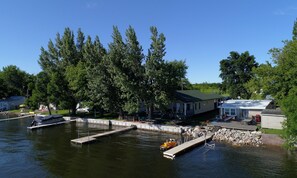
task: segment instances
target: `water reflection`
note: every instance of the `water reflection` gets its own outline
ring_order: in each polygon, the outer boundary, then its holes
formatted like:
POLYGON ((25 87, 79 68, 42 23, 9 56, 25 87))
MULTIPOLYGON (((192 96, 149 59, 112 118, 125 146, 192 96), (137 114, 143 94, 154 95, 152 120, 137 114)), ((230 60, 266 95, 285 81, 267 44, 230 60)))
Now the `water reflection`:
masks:
POLYGON ((71 145, 70 140, 84 135, 108 131, 117 128, 103 125, 99 125, 83 123, 74 123, 36 130, 28 131, 25 127, 30 124, 31 119, 26 119, 6 122, 0 122, 0 176, 5 177, 116 177, 173 177, 272 177, 296 177, 297 164, 296 159, 296 155, 290 155, 286 151, 279 148, 275 148, 231 147, 220 143, 216 143, 216 148, 205 153, 205 149, 202 147, 196 148, 187 153, 180 156, 173 160, 165 159, 159 149, 160 144, 168 138, 186 139, 176 135, 137 130, 133 130, 123 134, 106 137, 99 140, 93 143, 77 147, 71 145))

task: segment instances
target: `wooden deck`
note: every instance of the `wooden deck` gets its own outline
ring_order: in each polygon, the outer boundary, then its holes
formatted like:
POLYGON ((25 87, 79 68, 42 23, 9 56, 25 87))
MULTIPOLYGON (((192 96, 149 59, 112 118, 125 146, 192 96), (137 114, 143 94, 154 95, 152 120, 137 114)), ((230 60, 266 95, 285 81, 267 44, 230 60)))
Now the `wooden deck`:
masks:
POLYGON ((79 138, 71 140, 72 143, 78 144, 82 144, 91 142, 96 140, 96 138, 104 137, 107 136, 119 133, 125 132, 131 130, 136 129, 136 126, 133 125, 133 126, 126 128, 115 130, 107 132, 97 134, 89 136, 79 138))
POLYGON ((64 121, 55 123, 49 124, 40 125, 27 127, 27 129, 34 130, 32 129, 37 129, 47 127, 59 125, 68 123, 76 121, 77 120, 66 120, 64 121))
POLYGON ((163 151, 163 156, 166 158, 174 159, 176 155, 181 154, 183 152, 184 152, 189 149, 194 147, 195 146, 196 146, 210 139, 211 137, 212 139, 213 134, 208 134, 210 135, 206 135, 206 137, 203 136, 192 140, 184 143, 173 148, 164 152, 163 151))
POLYGON ((245 125, 240 122, 236 121, 233 121, 229 122, 213 122, 209 124, 213 126, 218 126, 220 127, 229 129, 242 130, 255 131, 257 128, 257 126, 253 125, 245 125))

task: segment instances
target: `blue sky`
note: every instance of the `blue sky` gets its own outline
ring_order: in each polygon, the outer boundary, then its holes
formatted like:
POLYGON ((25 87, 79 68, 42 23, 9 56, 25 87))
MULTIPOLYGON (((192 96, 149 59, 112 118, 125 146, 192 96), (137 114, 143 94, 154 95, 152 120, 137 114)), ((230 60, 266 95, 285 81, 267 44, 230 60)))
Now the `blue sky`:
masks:
POLYGON ((41 71, 38 62, 41 46, 47 48, 48 41, 55 38, 57 32, 62 34, 65 27, 69 27, 76 33, 79 27, 84 33, 93 37, 97 34, 105 47, 111 42, 112 26, 117 25, 123 35, 130 24, 135 30, 146 55, 150 42, 150 26, 156 26, 159 32, 164 33, 166 38, 166 54, 165 59, 169 60, 176 59, 186 60, 188 67, 187 76, 192 83, 211 82, 221 82, 219 67, 219 61, 229 56, 229 51, 236 51, 240 52, 248 51, 255 56, 257 62, 262 63, 270 60, 269 49, 283 46, 282 40, 291 39, 293 24, 297 17, 297 0, 291 0, 182 0, 84 0, 8 0, 2 0, 0 6, 0 68, 9 65, 15 65, 26 72, 36 74, 41 71))

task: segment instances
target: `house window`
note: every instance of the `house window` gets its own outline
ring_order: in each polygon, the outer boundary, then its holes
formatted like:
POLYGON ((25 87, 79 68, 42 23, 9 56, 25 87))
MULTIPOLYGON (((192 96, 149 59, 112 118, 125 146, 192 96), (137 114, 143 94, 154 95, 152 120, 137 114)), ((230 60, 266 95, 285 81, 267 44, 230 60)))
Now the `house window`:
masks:
POLYGON ((199 111, 201 108, 200 102, 199 101, 199 111))
POLYGON ((195 110, 197 110, 197 103, 195 103, 195 110))
POLYGON ((235 115, 235 109, 231 109, 231 115, 235 115))
POLYGON ((187 111, 190 110, 190 104, 187 104, 186 108, 187 106, 187 111))
POLYGON ((230 115, 230 109, 229 108, 225 108, 224 110, 224 114, 229 115, 230 115))

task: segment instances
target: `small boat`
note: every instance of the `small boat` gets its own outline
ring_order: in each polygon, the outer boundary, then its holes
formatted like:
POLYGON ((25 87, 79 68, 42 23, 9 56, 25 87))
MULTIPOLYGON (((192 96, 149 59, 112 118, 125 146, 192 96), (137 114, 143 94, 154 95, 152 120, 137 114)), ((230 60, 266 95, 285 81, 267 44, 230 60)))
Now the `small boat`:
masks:
POLYGON ((166 140, 160 147, 160 150, 167 150, 172 148, 178 145, 177 141, 174 139, 168 139, 170 140, 166 140))
POLYGON ((39 126, 44 125, 57 123, 62 122, 66 121, 65 120, 62 115, 52 115, 44 116, 39 115, 35 116, 30 126, 32 127, 33 126, 39 126))

